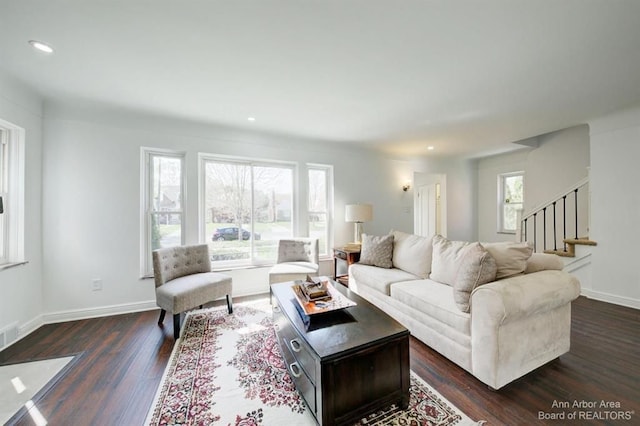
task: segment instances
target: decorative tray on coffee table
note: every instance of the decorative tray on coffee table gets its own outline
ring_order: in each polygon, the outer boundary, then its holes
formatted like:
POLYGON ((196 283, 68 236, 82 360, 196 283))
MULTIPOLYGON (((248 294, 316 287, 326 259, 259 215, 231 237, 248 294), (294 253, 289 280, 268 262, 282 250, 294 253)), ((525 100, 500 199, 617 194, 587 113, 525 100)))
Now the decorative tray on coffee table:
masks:
POLYGON ((305 314, 309 316, 324 313, 335 311, 358 305, 337 291, 334 286, 327 280, 326 285, 328 297, 317 301, 308 301, 301 288, 302 281, 297 281, 292 287, 295 298, 299 306, 305 314))

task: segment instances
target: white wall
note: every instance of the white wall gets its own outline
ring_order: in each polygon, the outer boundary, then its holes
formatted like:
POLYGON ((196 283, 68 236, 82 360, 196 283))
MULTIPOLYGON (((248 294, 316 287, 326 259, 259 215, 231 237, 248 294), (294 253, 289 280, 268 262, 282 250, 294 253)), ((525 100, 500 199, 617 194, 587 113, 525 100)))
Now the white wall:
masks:
MULTIPOLYGON (((446 183, 446 192, 443 196, 442 202, 446 205, 446 219, 444 223, 442 233, 452 240, 462 240, 469 241, 477 239, 476 214, 476 170, 474 161, 463 159, 424 159, 417 159, 412 162, 416 176, 425 175, 438 175, 443 176, 446 183)), ((413 183, 411 189, 406 193, 408 198, 412 200, 416 183, 413 183)), ((413 232, 413 222, 410 228, 402 231, 413 232)))
POLYGON ((590 179, 591 183, 592 227, 591 238, 597 242, 598 246, 593 248, 591 288, 587 294, 591 297, 640 309, 640 269, 636 266, 640 255, 640 227, 638 223, 640 216, 640 191, 637 186, 640 181, 640 168, 637 163, 640 158, 640 108, 617 113, 591 122, 591 168, 590 179))
MULTIPOLYGON (((413 223, 412 209, 407 210, 401 185, 413 172, 410 162, 387 159, 369 150, 349 148, 327 143, 253 133, 242 133, 229 129, 184 122, 176 119, 135 115, 123 110, 115 111, 52 104, 46 106, 45 119, 44 181, 44 284, 45 308, 50 320, 101 314, 126 308, 141 309, 153 306, 153 281, 139 279, 140 191, 140 146, 181 150, 187 152, 187 244, 198 241, 197 220, 197 153, 201 152, 290 161, 330 164, 334 166, 335 192, 335 246, 351 240, 354 225, 344 222, 344 204, 359 202, 373 204, 374 220, 364 225, 366 233, 385 234, 392 228, 411 230, 413 223), (102 278, 103 291, 92 292, 90 285, 92 278, 102 278)), ((234 295, 268 289, 266 270, 261 268, 234 272, 234 295)))
POLYGON ((537 137, 538 146, 534 148, 525 148, 509 153, 478 159, 477 191, 478 195, 478 236, 480 241, 511 241, 516 237, 512 234, 501 234, 497 233, 498 191, 497 178, 499 174, 518 171, 525 171, 525 199, 524 208, 526 213, 543 203, 548 202, 587 176, 590 162, 589 128, 586 124, 542 135, 537 137))
POLYGON ((39 317, 42 311, 42 258, 41 241, 42 237, 41 212, 42 176, 41 172, 42 158, 42 100, 30 90, 15 80, 0 72, 0 118, 25 129, 25 153, 26 157, 25 196, 25 258, 30 263, 0 271, 0 329, 15 323, 19 325, 19 337, 31 331, 39 325, 39 317))
POLYGON ((542 203, 549 201, 561 192, 569 189, 580 180, 587 177, 590 163, 589 125, 581 125, 538 136, 539 147, 529 151, 526 159, 525 172, 525 212, 529 211, 542 203))

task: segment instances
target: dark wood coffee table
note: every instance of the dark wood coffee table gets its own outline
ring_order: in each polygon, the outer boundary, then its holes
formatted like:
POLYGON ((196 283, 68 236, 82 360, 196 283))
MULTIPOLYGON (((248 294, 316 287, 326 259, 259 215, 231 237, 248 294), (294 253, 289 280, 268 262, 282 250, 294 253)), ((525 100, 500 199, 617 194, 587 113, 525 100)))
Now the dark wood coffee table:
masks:
POLYGON ((311 321, 307 326, 296 309, 292 282, 271 285, 274 303, 274 326, 287 368, 297 388, 319 425, 335 425, 351 423, 375 411, 395 403, 405 409, 409 402, 410 368, 409 363, 409 331, 385 313, 339 283, 333 282, 334 288, 358 305, 340 310, 311 316, 311 321))

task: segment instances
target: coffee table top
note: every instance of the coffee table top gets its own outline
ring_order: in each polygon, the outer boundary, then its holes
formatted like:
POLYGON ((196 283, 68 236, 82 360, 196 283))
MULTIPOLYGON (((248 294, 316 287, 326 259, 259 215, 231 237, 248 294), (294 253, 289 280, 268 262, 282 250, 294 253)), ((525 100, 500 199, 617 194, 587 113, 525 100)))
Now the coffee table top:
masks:
POLYGON ((297 303, 292 288, 294 282, 277 283, 271 286, 272 293, 279 303, 291 323, 322 360, 342 355, 352 350, 360 350, 369 345, 373 346, 387 340, 391 340, 403 335, 409 335, 409 331, 403 326, 384 312, 341 284, 332 281, 333 286, 343 295, 357 303, 357 305, 336 311, 313 315, 310 326, 307 328, 296 308, 297 303))

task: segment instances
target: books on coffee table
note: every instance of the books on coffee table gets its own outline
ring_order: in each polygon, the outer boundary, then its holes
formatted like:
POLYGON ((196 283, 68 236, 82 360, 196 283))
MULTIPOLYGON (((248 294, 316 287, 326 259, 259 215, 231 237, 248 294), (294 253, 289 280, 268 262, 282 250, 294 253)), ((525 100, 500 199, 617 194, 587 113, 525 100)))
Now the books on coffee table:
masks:
POLYGON ((301 291, 305 298, 309 302, 314 301, 325 300, 329 300, 331 297, 327 289, 327 280, 324 281, 317 277, 313 278, 307 275, 306 281, 302 282, 300 286, 301 291))
POLYGON ((347 298, 337 291, 326 277, 321 277, 317 282, 322 284, 322 288, 326 291, 326 295, 313 299, 309 299, 304 289, 306 283, 300 280, 296 281, 292 287, 296 301, 302 309, 306 315, 313 315, 342 309, 356 305, 356 303, 347 298))

